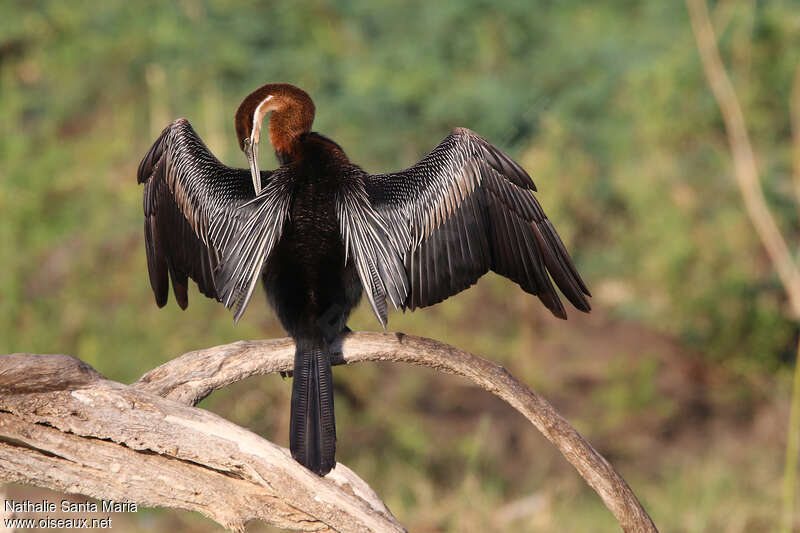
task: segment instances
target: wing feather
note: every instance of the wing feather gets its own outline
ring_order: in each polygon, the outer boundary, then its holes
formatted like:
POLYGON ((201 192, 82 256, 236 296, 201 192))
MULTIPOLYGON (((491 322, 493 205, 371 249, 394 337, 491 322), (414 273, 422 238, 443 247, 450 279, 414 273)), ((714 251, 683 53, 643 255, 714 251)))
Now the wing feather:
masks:
POLYGON ((352 257, 369 303, 382 325, 386 327, 387 313, 386 297, 396 307, 403 305, 409 291, 407 276, 402 260, 400 243, 411 241, 403 227, 391 228, 381 216, 372 209, 364 186, 364 182, 356 177, 343 183, 336 200, 341 235, 346 248, 346 257, 352 257))
MULTIPOLYGON (((372 230, 390 251, 364 259, 360 256, 371 253, 374 246, 345 240, 356 261, 372 261, 379 265, 400 256, 405 270, 405 277, 393 272, 392 279, 404 278, 408 284, 398 306, 411 309, 432 305, 469 287, 490 269, 518 283, 525 291, 537 295, 553 314, 566 319, 566 313, 554 286, 553 282, 576 308, 587 312, 590 308, 587 298, 590 294, 558 235, 533 194, 535 185, 525 170, 504 153, 470 130, 457 128, 416 165, 396 173, 365 176, 364 182, 369 204, 358 204, 358 218, 349 212, 339 215, 352 218, 342 225, 353 224, 355 219, 375 221, 372 230)), ((381 287, 387 281, 370 279, 365 289, 374 309, 380 307, 381 287)))
POLYGON ((167 303, 170 281, 177 302, 184 310, 188 304, 188 279, 194 280, 202 294, 221 301, 228 307, 236 306, 236 321, 241 316, 251 296, 256 282, 270 252, 280 236, 291 198, 285 179, 276 173, 262 172, 263 193, 255 198, 249 170, 230 168, 217 160, 197 135, 187 120, 178 119, 164 129, 140 163, 136 180, 144 185, 145 244, 150 280, 157 304, 161 307, 167 303))

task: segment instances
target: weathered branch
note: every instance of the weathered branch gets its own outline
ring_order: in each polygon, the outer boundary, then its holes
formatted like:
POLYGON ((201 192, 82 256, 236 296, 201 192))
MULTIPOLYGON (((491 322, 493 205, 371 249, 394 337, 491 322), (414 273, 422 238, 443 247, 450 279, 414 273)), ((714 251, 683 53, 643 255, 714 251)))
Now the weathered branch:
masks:
POLYGON ((288 451, 211 413, 108 380, 87 365, 70 356, 15 354, 0 357, 0 481, 31 484, 108 500, 136 502, 141 505, 173 507, 201 512, 228 528, 240 531, 248 520, 259 519, 286 529, 312 530, 404 532, 367 484, 340 463, 324 480, 296 464, 288 451))
MULTIPOLYGON (((629 487, 608 462, 542 397, 508 373, 503 367, 443 343, 428 339, 396 333, 363 333, 349 334, 341 340, 339 364, 367 361, 383 361, 402 362, 429 367, 445 373, 460 375, 501 398, 525 416, 564 456, 598 494, 626 532, 656 532, 655 526, 629 487)), ((294 344, 290 338, 265 341, 244 341, 189 353, 149 372, 133 386, 189 404, 199 401, 214 390, 250 376, 291 370, 294 359, 294 344)))
POLYGON ((755 155, 748 133, 745 120, 734 88, 728 76, 720 56, 715 34, 708 13, 706 0, 686 0, 693 30, 702 64, 709 84, 720 109, 724 121, 733 159, 734 174, 748 214, 788 296, 793 317, 800 318, 800 272, 794 262, 788 247, 768 207, 761 188, 755 155))
MULTIPOLYGON (((259 518, 283 527, 312 529, 326 526, 339 531, 403 531, 365 482, 340 465, 324 479, 319 479, 292 461, 287 451, 203 410, 189 407, 216 389, 253 375, 292 370, 294 345, 290 338, 265 341, 244 341, 185 354, 149 372, 130 387, 105 380, 88 367, 71 358, 72 372, 46 370, 47 375, 59 374, 78 390, 53 390, 50 381, 26 377, 47 360, 31 360, 31 364, 10 373, 0 357, 0 412, 0 442, 0 478, 102 497, 134 500, 146 505, 162 505, 197 510, 230 527, 239 527, 248 519, 259 518), (158 477, 146 461, 160 461, 172 466, 178 489, 152 483, 158 477), (89 452, 99 441, 86 438, 110 440, 100 443, 101 449, 115 450, 113 459, 100 460, 97 452, 89 452), (73 455, 65 440, 84 442, 87 449, 73 455), (156 452, 142 460, 142 451, 156 452), (23 456, 25 460, 14 462, 9 458, 23 456), (49 478, 51 472, 58 472, 58 479, 49 478), (112 490, 103 484, 112 481, 112 490)), ((436 341, 400 334, 356 333, 342 338, 338 364, 365 361, 390 361, 416 364, 464 377, 506 401, 525 416, 552 442, 603 500, 626 532, 655 532, 655 526, 623 479, 548 402, 496 364, 436 341)))

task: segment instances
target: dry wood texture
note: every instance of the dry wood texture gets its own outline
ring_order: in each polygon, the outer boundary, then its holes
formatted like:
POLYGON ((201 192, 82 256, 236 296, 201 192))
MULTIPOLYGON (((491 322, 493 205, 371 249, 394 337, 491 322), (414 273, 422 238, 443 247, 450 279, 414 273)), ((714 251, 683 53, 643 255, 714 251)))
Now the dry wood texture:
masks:
POLYGON ((15 354, 0 357, 0 480, 25 483, 117 501, 132 501, 147 506, 166 506, 198 511, 229 528, 240 530, 248 520, 261 519, 286 529, 404 532, 367 484, 341 464, 327 478, 320 478, 295 463, 288 451, 211 413, 108 380, 77 359, 62 355, 39 356, 15 354), (61 380, 68 385, 59 390, 61 380))
MULTIPOLYGON (((189 353, 155 369, 130 386, 106 380, 90 367, 71 357, 18 354, 0 357, 0 480, 16 481, 99 497, 200 511, 229 528, 241 528, 246 521, 257 518, 289 529, 352 531, 404 531, 368 485, 340 463, 326 478, 318 478, 293 461, 288 451, 204 410, 190 407, 214 390, 253 375, 292 370, 294 345, 290 338, 265 341, 244 341, 189 353)), ((498 365, 437 341, 400 334, 358 333, 342 338, 339 364, 363 361, 390 361, 416 364, 464 377, 506 401, 525 416, 552 442, 603 500, 626 532, 654 532, 655 526, 623 479, 545 400, 498 365)))

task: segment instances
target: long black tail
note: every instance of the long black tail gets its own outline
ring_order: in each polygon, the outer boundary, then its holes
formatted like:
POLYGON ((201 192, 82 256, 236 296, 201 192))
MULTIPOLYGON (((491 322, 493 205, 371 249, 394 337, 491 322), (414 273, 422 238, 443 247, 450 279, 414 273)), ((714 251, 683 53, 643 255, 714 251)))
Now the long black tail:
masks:
POLYGON ((296 348, 293 381, 290 430, 290 448, 294 459, 320 476, 327 474, 335 465, 335 448, 336 440, 332 374, 329 344, 322 340, 296 339, 296 348))

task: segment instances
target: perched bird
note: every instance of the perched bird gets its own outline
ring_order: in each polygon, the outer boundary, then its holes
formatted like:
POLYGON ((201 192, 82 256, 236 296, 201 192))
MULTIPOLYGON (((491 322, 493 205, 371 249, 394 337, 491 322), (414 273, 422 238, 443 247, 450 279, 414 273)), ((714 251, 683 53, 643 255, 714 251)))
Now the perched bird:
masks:
POLYGON ((554 316, 567 317, 550 277, 576 309, 589 312, 588 291, 563 244, 532 192, 537 190, 528 174, 506 154, 472 131, 458 127, 417 164, 399 172, 371 175, 349 160, 340 145, 311 129, 316 109, 308 93, 287 83, 266 84, 244 98, 234 118, 238 141, 249 162, 249 169, 230 168, 219 161, 202 142, 186 119, 178 119, 165 128, 139 165, 138 182, 144 184, 144 231, 150 280, 158 307, 166 305, 170 279, 178 305, 186 309, 188 277, 194 280, 203 294, 233 308, 238 322, 261 277, 270 303, 284 328, 296 341, 291 408, 290 447, 294 459, 321 476, 333 469, 336 440, 330 344, 347 329, 346 320, 364 294, 382 326, 386 327, 388 302, 404 310, 433 305, 471 286, 490 269, 516 282, 524 291, 538 296, 554 316), (259 171, 258 154, 263 119, 270 113, 268 135, 281 166, 271 171, 259 171))

